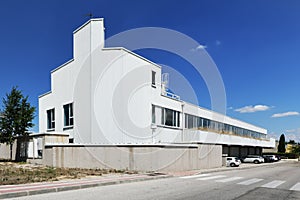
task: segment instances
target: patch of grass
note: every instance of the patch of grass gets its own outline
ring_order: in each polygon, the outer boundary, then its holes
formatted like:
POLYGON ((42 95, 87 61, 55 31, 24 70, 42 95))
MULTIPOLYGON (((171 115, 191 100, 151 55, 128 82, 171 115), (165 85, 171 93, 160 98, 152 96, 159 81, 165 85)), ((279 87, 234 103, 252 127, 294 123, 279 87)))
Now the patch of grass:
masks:
POLYGON ((89 176, 102 176, 103 174, 116 173, 126 173, 131 174, 137 172, 131 172, 123 170, 105 169, 90 169, 68 168, 62 168, 48 167, 33 165, 25 163, 4 162, 0 162, 0 185, 17 184, 31 183, 35 182, 52 181, 56 181, 64 179, 75 179, 84 177, 89 176))

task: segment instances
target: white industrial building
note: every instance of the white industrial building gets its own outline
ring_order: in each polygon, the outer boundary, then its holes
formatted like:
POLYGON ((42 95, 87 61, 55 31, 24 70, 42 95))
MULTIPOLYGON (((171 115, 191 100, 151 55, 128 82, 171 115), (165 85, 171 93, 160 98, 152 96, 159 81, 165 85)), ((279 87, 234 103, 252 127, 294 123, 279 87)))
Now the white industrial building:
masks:
MULTIPOLYGON (((73 32, 74 51, 73 49, 74 58, 51 72, 51 91, 39 97, 39 119, 40 135, 52 137, 56 135, 63 138, 59 144, 60 139, 48 140, 44 139, 43 156, 46 164, 58 166, 66 166, 87 167, 75 162, 70 149, 77 151, 84 146, 90 152, 96 152, 95 148, 101 148, 117 146, 127 148, 135 147, 140 151, 144 147, 148 153, 149 148, 167 148, 184 148, 189 149, 194 148, 214 152, 212 157, 204 159, 215 160, 211 165, 200 164, 178 167, 179 163, 175 169, 193 169, 201 167, 215 167, 220 165, 223 154, 234 155, 260 154, 263 148, 274 148, 276 140, 268 138, 267 130, 191 104, 180 100, 177 95, 167 92, 166 88, 167 76, 162 74, 162 67, 122 47, 105 48, 104 25, 103 19, 92 19, 73 32)), ((159 169, 165 166, 160 165, 143 167, 143 164, 137 163, 139 159, 130 154, 128 168, 135 169, 159 169)), ((106 160, 105 163, 116 168, 127 168, 124 163, 115 165, 106 160)), ((87 153, 77 152, 76 157, 84 156, 86 160, 87 153)), ((166 157, 171 153, 165 152, 161 154, 166 157)), ((155 158, 151 156, 151 163, 155 163, 155 158)), ((208 152, 201 152, 209 157, 208 152)), ((92 159, 85 162, 91 163, 92 159)), ((154 155, 158 158, 159 154, 154 155)))

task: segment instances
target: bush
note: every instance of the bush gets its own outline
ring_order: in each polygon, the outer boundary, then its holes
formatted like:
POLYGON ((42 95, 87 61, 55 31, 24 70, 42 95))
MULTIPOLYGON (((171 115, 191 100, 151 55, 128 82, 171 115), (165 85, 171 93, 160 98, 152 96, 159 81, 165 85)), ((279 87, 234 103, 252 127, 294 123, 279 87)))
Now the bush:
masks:
POLYGON ((295 159, 299 158, 299 153, 264 153, 264 155, 277 155, 281 157, 283 159, 295 159))

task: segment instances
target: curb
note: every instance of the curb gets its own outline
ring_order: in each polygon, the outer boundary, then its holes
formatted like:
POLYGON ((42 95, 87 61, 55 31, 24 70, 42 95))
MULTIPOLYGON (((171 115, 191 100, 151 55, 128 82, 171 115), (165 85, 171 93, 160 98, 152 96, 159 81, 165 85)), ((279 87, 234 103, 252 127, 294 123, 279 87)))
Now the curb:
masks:
POLYGON ((52 193, 66 191, 82 189, 94 187, 104 186, 111 185, 127 183, 138 182, 152 180, 167 178, 173 177, 175 176, 169 175, 158 175, 154 176, 148 175, 150 177, 146 177, 134 179, 117 180, 105 182, 91 183, 84 184, 76 183, 73 185, 64 186, 60 187, 50 186, 50 188, 36 189, 30 189, 25 191, 15 192, 0 194, 0 199, 13 198, 42 194, 48 193, 52 193))

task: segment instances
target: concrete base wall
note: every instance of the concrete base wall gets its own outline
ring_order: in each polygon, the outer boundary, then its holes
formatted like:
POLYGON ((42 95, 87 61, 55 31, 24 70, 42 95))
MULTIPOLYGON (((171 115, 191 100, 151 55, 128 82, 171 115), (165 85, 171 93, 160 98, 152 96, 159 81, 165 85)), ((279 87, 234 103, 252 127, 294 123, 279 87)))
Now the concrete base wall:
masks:
MULTIPOLYGON (((1 143, 0 144, 0 159, 3 160, 9 160, 10 158, 10 145, 5 144, 1 143)), ((12 160, 16 160, 16 156, 17 142, 15 141, 13 145, 12 158, 12 160)))
POLYGON ((71 145, 58 145, 46 146, 43 155, 43 159, 27 160, 33 163, 42 164, 55 167, 82 168, 91 168, 114 169, 125 170, 148 171, 178 171, 200 169, 222 167, 222 145, 200 145, 186 146, 167 145, 163 146, 156 145, 150 146, 109 146, 91 145, 87 146, 71 145))

